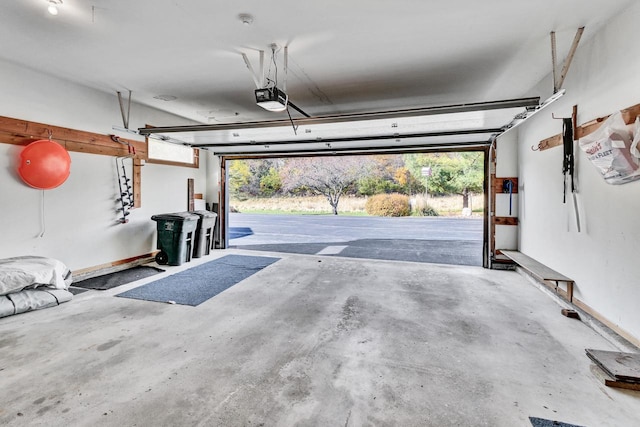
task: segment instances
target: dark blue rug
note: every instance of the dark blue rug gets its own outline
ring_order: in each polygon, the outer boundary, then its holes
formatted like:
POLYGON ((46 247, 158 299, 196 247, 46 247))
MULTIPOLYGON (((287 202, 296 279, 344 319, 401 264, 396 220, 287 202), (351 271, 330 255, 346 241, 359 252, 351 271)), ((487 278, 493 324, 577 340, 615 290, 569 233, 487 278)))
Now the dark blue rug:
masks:
POLYGON ((105 290, 133 282, 165 271, 165 270, 159 268, 147 266, 137 266, 128 269, 99 276, 72 283, 73 287, 97 290, 105 290))
POLYGON ((531 423, 533 427, 583 427, 577 425, 565 423, 563 422, 533 417, 529 417, 531 423))
POLYGON ((127 291, 115 296, 161 302, 173 302, 184 305, 196 306, 204 302, 280 259, 271 257, 254 256, 228 255, 223 257, 127 291))

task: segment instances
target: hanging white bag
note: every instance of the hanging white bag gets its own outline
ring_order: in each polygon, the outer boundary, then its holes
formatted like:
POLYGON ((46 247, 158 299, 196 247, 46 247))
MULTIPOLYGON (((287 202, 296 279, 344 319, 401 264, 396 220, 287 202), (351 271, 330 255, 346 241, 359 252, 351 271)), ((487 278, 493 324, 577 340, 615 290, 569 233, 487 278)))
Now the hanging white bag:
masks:
POLYGON ((634 132, 634 137, 630 149, 631 154, 636 157, 635 162, 638 163, 640 162, 640 150, 638 146, 640 142, 640 116, 638 116, 635 121, 634 132))
POLYGON ((629 131, 621 113, 618 111, 610 116, 597 130, 579 140, 580 148, 586 153, 588 158, 599 171, 607 184, 622 184, 640 179, 640 171, 637 163, 631 154, 632 135, 629 131))

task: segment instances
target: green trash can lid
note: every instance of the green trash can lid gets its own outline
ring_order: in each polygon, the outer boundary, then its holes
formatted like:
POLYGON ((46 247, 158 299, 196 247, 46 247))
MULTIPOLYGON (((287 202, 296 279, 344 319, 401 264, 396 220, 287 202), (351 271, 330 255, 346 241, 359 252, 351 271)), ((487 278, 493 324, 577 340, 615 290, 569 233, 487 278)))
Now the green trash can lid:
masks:
POLYGON ((154 215, 151 218, 152 220, 157 221, 166 221, 170 220, 177 221, 196 221, 200 218, 196 215, 194 215, 187 212, 178 212, 174 213, 170 213, 154 215))

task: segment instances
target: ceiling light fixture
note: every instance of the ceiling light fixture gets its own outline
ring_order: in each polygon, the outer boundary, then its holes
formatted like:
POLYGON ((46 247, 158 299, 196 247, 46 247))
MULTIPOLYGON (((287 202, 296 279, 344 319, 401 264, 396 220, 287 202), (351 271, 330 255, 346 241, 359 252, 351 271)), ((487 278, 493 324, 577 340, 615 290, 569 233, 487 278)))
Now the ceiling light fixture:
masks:
POLYGON ((62 5, 63 1, 61 0, 48 0, 49 5, 47 10, 50 14, 55 16, 58 15, 59 11, 58 10, 58 6, 62 5))

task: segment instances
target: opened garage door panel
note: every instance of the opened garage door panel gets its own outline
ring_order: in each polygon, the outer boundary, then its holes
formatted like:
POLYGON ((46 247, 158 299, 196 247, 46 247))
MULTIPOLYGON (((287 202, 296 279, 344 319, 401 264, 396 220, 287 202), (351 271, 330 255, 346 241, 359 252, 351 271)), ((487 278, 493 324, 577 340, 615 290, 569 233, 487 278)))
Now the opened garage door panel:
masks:
POLYGON ((518 124, 554 100, 550 99, 539 105, 539 98, 525 98, 513 100, 380 112, 349 114, 344 115, 261 122, 233 123, 139 129, 140 133, 150 137, 206 149, 221 156, 268 156, 341 152, 356 153, 444 148, 448 149, 463 148, 467 146, 481 147, 489 144, 500 134, 518 124))

